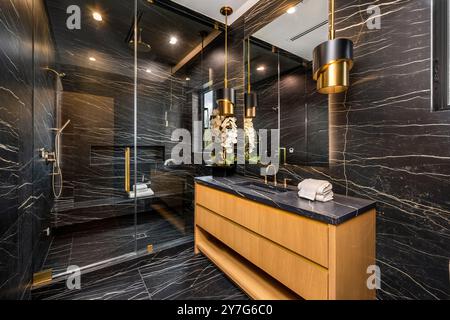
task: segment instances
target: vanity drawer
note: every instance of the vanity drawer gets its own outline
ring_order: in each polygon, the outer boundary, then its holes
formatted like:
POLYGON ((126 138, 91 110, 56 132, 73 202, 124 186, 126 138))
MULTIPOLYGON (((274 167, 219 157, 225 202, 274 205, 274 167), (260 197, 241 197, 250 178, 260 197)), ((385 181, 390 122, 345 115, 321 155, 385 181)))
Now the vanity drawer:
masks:
POLYGON ((317 221, 305 218, 295 214, 290 213, 248 200, 211 188, 196 184, 196 203, 206 208, 255 232, 325 267, 328 267, 328 225, 317 221))
POLYGON ((306 299, 311 299, 320 300, 328 298, 328 270, 281 246, 223 217, 200 206, 196 206, 196 225, 215 237, 245 258, 266 272, 296 293, 306 299))

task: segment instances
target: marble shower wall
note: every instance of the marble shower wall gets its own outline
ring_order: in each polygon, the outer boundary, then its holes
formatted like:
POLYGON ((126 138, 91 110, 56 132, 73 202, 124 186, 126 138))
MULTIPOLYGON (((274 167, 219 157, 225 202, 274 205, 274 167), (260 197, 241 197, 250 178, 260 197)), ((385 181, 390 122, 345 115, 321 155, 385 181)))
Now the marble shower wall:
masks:
MULTIPOLYGON (((64 189, 63 198, 57 201, 53 214, 53 225, 57 227, 134 213, 133 202, 123 203, 126 196, 124 189, 124 154, 126 146, 132 149, 132 160, 134 151, 134 79, 129 77, 71 65, 60 64, 58 68, 66 74, 63 80, 62 105, 62 117, 63 123, 70 119, 70 123, 66 130, 62 140, 62 169, 64 173, 64 189)), ((138 97, 137 106, 138 118, 137 129, 138 167, 138 182, 143 178, 152 181, 152 188, 157 195, 170 193, 176 185, 179 191, 176 197, 183 197, 183 189, 177 186, 183 186, 186 178, 180 175, 181 169, 174 175, 170 175, 162 164, 169 158, 172 147, 171 134, 174 129, 190 127, 191 114, 187 104, 185 91, 181 82, 165 74, 168 80, 156 82, 139 78, 137 90, 138 97)), ((131 184, 134 178, 134 164, 131 163, 131 184)), ((185 175, 191 176, 190 172, 185 170, 185 175)), ((138 211, 146 211, 145 205, 138 211)))
MULTIPOLYGON (((134 213, 133 201, 128 201, 124 188, 124 154, 126 146, 132 149, 131 184, 134 178, 134 95, 137 90, 137 113, 138 183, 144 176, 146 181, 152 180, 152 187, 157 196, 163 194, 165 198, 174 189, 181 192, 173 192, 176 204, 185 200, 184 188, 192 174, 189 170, 179 170, 174 174, 169 174, 163 164, 169 158, 172 145, 171 134, 175 128, 191 128, 191 109, 187 102, 184 78, 172 77, 166 57, 160 55, 161 38, 150 37, 152 33, 161 35, 163 26, 153 27, 151 17, 159 16, 163 17, 169 13, 158 7, 139 1, 140 8, 144 13, 140 28, 150 28, 151 32, 142 32, 142 39, 152 43, 152 52, 138 54, 138 71, 137 88, 134 83, 134 53, 126 39, 133 20, 134 1, 101 1, 96 4, 105 9, 104 21, 100 24, 91 18, 91 3, 87 1, 78 1, 83 17, 81 30, 69 30, 66 26, 66 10, 71 1, 47 0, 52 29, 55 37, 58 71, 66 73, 62 81, 62 122, 71 121, 62 138, 62 169, 64 176, 64 188, 63 197, 57 201, 52 214, 52 224, 56 227, 82 223, 134 213), (96 57, 92 62, 88 57, 96 57), (150 67, 152 72, 145 72, 150 67)), ((170 12, 176 23, 191 28, 186 18, 170 12)), ((145 205, 138 208, 139 212, 149 209, 145 205)))
POLYGON ((54 77, 42 68, 53 65, 52 42, 48 25, 48 20, 43 1, 1 1, 0 30, 1 45, 0 56, 1 81, 0 90, 0 262, 0 299, 14 299, 29 298, 29 288, 33 270, 42 258, 39 252, 44 251, 48 244, 43 237, 42 230, 48 226, 49 211, 52 204, 50 177, 51 168, 39 159, 37 150, 42 147, 53 151, 53 136, 49 128, 54 127, 55 102, 54 77))
POLYGON ((330 168, 287 166, 281 172, 297 181, 309 177, 327 179, 333 182, 336 192, 375 200, 378 204, 377 227, 377 263, 381 270, 381 289, 378 293, 379 299, 450 299, 449 277, 450 237, 449 223, 450 213, 449 191, 450 187, 450 112, 431 113, 430 77, 431 63, 430 48, 431 30, 430 26, 431 0, 365 1, 337 0, 337 36, 351 38, 355 44, 355 67, 351 73, 351 87, 346 95, 332 98, 330 105, 330 168), (379 5, 382 11, 381 30, 369 30, 365 24, 368 6, 374 4, 379 5))

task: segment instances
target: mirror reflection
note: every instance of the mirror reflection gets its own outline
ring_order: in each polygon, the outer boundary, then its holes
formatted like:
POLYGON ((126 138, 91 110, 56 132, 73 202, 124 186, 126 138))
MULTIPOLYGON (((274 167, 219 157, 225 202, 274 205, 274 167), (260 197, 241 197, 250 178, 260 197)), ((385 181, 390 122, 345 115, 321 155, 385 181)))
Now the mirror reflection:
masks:
POLYGON ((288 164, 318 166, 327 166, 329 158, 328 115, 328 96, 317 93, 316 84, 312 76, 312 54, 315 47, 328 39, 328 5, 326 0, 305 0, 252 35, 246 41, 246 57, 245 61, 246 79, 250 81, 252 92, 257 96, 258 104, 256 111, 256 115, 252 120, 255 130, 266 129, 280 129, 280 156, 281 164, 288 164))

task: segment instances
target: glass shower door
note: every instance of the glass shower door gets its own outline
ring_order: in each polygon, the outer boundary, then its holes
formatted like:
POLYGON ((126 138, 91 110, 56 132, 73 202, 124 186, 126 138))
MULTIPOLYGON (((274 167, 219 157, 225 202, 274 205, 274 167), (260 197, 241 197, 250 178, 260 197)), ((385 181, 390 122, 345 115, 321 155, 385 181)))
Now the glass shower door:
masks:
MULTIPOLYGON (((178 164, 172 157, 172 148, 180 142, 179 136, 173 134, 179 129, 193 134, 193 109, 199 114, 201 98, 206 80, 201 77, 208 74, 199 69, 202 64, 202 44, 206 38, 221 34, 214 27, 214 22, 195 16, 173 3, 141 1, 138 9, 139 25, 138 63, 137 104, 137 149, 138 159, 137 180, 144 185, 144 191, 140 193, 137 202, 137 217, 138 253, 154 252, 188 242, 193 240, 193 180, 196 168, 190 163, 178 164)), ((198 125, 201 131, 201 120, 198 125)))
POLYGON ((136 254, 136 203, 132 193, 136 175, 134 170, 136 155, 134 114, 136 107, 135 42, 138 36, 135 31, 137 1, 105 0, 92 2, 72 0, 36 0, 35 20, 35 47, 34 130, 36 157, 34 161, 34 194, 40 200, 34 209, 38 218, 34 226, 36 233, 40 234, 38 257, 34 261, 34 271, 51 270, 53 277, 64 274, 69 266, 87 268, 113 262, 136 254))

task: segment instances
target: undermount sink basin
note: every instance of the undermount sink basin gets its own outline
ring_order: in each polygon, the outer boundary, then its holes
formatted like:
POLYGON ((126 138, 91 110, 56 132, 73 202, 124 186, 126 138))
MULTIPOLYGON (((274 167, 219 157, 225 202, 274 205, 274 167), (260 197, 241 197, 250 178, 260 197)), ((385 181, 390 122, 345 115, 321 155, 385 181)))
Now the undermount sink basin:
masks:
POLYGON ((266 192, 273 194, 276 194, 288 192, 289 190, 282 187, 276 187, 272 185, 256 182, 252 182, 248 181, 250 182, 245 182, 237 184, 237 186, 243 187, 247 188, 251 190, 266 192))

